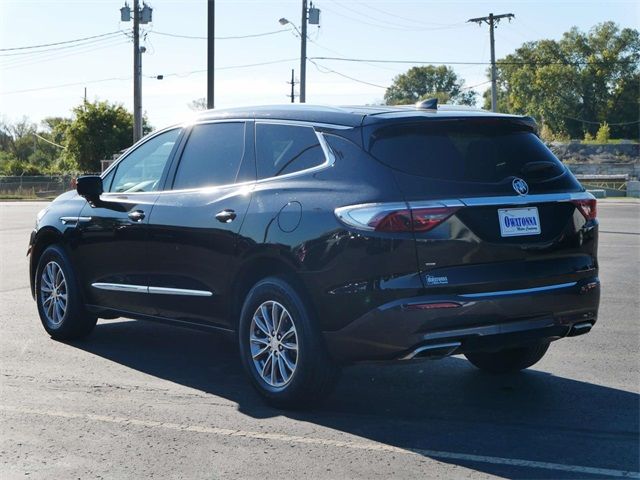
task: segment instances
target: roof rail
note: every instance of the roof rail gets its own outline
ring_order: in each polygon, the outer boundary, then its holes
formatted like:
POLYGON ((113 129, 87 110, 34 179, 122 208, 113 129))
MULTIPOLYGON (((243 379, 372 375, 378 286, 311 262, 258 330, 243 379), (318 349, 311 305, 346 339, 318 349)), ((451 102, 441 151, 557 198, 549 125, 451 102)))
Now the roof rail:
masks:
POLYGON ((417 109, 424 110, 437 110, 438 106, 438 99, 436 98, 432 98, 416 102, 415 106, 417 109))

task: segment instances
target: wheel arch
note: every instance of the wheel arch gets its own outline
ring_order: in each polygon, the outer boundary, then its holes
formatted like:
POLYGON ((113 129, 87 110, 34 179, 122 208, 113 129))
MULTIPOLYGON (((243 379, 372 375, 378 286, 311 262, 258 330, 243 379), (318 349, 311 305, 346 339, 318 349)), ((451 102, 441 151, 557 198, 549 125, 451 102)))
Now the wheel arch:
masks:
POLYGON ((30 251, 30 266, 29 270, 31 295, 35 298, 35 277, 36 271, 41 255, 50 246, 56 244, 61 244, 63 236, 61 232, 52 227, 45 227, 38 231, 32 244, 30 251))
POLYGON ((290 261, 281 256, 275 256, 264 253, 246 261, 240 269, 234 280, 231 297, 232 301, 230 310, 231 322, 234 328, 237 329, 239 321, 240 314, 244 300, 250 290, 256 283, 265 278, 274 276, 288 278, 292 287, 307 299, 311 300, 311 297, 295 265, 290 261))

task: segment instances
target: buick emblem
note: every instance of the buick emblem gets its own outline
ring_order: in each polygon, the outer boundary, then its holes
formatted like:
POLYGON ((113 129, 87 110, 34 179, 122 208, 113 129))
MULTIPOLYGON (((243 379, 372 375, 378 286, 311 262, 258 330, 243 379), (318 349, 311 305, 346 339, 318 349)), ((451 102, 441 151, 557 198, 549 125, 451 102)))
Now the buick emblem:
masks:
POLYGON ((526 195, 528 192, 528 186, 526 182, 522 179, 516 177, 516 178, 513 179, 512 184, 514 191, 520 195, 526 195))

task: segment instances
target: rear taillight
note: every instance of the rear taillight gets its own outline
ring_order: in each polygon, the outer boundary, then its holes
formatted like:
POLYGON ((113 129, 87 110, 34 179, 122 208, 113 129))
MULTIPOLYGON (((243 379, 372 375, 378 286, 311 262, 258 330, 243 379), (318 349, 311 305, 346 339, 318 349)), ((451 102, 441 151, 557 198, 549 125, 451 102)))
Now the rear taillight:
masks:
POLYGON ((595 220, 597 216, 597 203, 596 199, 583 199, 579 200, 573 200, 572 202, 580 212, 584 216, 586 220, 595 220))
POLYGON ((357 205, 339 208, 334 211, 336 215, 344 224, 363 230, 385 232, 427 232, 446 220, 457 211, 460 207, 448 207, 439 205, 410 208, 406 203, 384 203, 378 204, 357 205))

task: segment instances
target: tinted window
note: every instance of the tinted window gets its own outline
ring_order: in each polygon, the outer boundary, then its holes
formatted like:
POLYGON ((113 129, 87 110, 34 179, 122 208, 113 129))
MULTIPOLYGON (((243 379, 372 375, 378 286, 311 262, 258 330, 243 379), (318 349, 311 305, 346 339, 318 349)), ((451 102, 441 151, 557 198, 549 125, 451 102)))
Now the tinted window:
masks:
POLYGON ((256 124, 256 146, 258 178, 268 178, 300 171, 320 165, 325 162, 325 156, 313 127, 269 124, 256 124))
POLYGON ((438 125, 398 125, 379 129, 371 136, 370 153, 381 162, 406 173, 441 180, 464 182, 495 183, 514 176, 520 177, 530 182, 544 181, 561 175, 565 170, 561 163, 535 134, 516 126, 493 124, 478 124, 474 122, 456 123, 444 122, 438 125))
POLYGON ((109 192, 142 192, 157 191, 160 187, 159 183, 163 172, 180 132, 180 129, 174 129, 155 136, 138 147, 124 158, 117 166, 109 192))
POLYGON ((240 122, 237 123, 219 123, 203 124, 194 126, 188 140, 180 160, 173 187, 175 189, 199 188, 200 187, 231 184, 235 182, 244 152, 245 124, 240 122))

